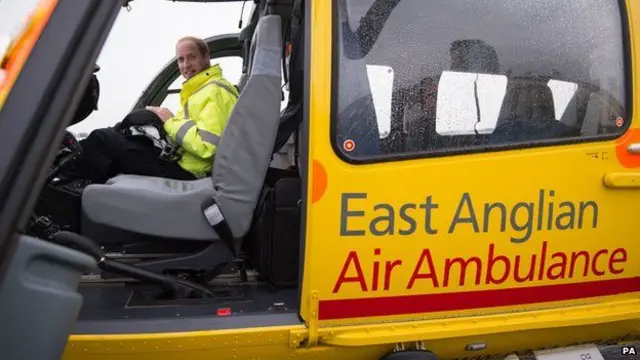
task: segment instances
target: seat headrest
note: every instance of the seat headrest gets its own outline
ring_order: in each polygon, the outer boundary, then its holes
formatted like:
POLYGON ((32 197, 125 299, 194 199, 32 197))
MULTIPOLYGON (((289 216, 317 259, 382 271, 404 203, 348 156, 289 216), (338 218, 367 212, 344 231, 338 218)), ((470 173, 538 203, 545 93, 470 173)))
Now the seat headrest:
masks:
POLYGON ((499 63, 497 54, 494 48, 482 40, 473 39, 455 40, 451 45, 450 49, 451 63, 451 70, 460 72, 487 73, 497 74, 499 70, 499 63))
POLYGON ((281 76, 281 56, 282 52, 281 23, 281 18, 277 15, 265 15, 259 20, 252 42, 252 48, 255 46, 250 65, 249 76, 260 75, 281 76))

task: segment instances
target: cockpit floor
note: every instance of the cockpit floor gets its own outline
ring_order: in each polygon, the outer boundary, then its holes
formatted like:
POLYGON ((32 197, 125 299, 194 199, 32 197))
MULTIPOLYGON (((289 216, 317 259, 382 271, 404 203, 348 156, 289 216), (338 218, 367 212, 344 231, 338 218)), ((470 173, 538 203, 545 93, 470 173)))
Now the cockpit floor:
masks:
POLYGON ((159 292, 157 287, 135 283, 89 283, 79 285, 79 291, 83 297, 83 305, 79 314, 74 334, 107 334, 192 331, 201 330, 226 329, 257 326, 300 325, 298 314, 299 296, 298 289, 283 289, 275 290, 264 284, 245 284, 214 288, 220 299, 190 299, 177 302, 157 299, 159 292))

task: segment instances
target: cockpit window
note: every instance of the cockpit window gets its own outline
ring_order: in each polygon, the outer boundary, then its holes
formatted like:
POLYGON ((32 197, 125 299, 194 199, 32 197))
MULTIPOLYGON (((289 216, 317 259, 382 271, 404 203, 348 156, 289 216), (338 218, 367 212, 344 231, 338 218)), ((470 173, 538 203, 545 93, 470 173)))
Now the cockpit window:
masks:
POLYGON ((544 141, 548 144, 573 139, 620 135, 631 121, 626 118, 625 56, 621 3, 617 0, 532 0, 516 1, 494 0, 434 0, 430 1, 334 0, 337 16, 334 50, 339 60, 334 63, 334 139, 340 152, 350 159, 372 159, 400 153, 434 154, 513 146, 535 146, 544 141), (390 84, 384 90, 379 84, 390 84))

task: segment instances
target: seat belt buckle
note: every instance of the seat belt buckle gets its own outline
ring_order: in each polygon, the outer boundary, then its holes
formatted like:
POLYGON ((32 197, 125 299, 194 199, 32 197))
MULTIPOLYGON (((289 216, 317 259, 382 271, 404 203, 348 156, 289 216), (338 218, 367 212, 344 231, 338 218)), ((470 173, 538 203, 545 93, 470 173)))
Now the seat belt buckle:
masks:
POLYGON ((224 219, 224 218, 220 210, 218 205, 214 203, 214 204, 204 209, 204 214, 209 224, 213 227, 214 227, 221 223, 224 219))
POLYGON ((235 246, 235 240, 232 232, 219 207, 214 200, 212 204, 204 208, 203 213, 207 221, 212 228, 218 235, 222 241, 226 244, 228 248, 231 252, 234 258, 238 258, 237 253, 235 246))

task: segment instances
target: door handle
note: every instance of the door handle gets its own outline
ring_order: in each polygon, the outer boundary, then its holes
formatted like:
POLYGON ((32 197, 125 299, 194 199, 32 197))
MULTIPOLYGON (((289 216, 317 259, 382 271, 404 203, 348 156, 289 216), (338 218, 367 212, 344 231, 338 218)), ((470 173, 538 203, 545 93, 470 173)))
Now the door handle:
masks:
POLYGON ((614 172, 610 173, 606 173, 604 177, 604 183, 606 187, 613 188, 640 188, 640 172, 614 172))
MULTIPOLYGON (((611 188, 640 188, 640 172, 612 172, 610 173, 606 173, 603 180, 606 187, 611 188)), ((634 155, 640 155, 640 143, 632 143, 627 146, 627 153, 634 155)))
POLYGON ((632 143, 627 147, 627 151, 632 154, 639 154, 640 152, 640 143, 632 143))

